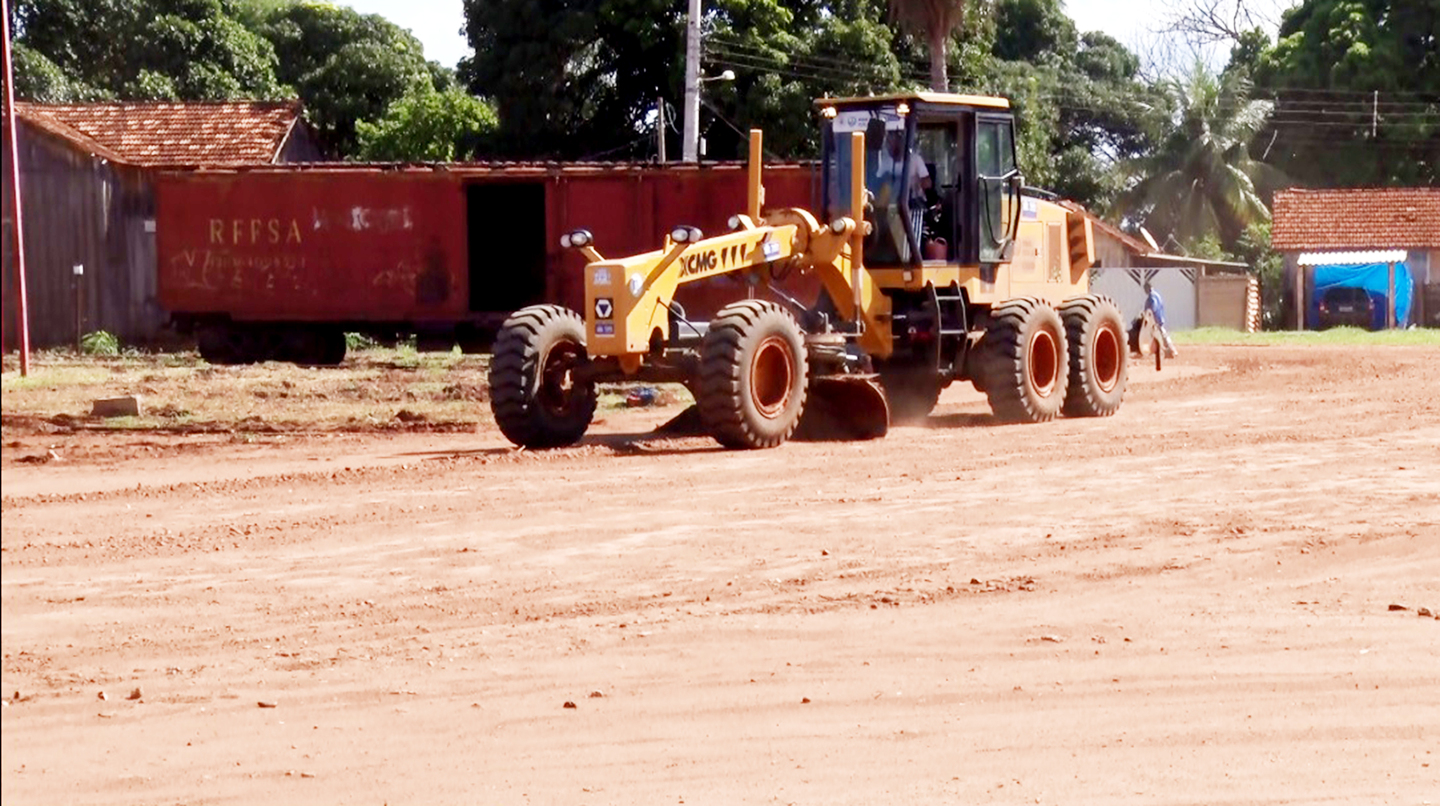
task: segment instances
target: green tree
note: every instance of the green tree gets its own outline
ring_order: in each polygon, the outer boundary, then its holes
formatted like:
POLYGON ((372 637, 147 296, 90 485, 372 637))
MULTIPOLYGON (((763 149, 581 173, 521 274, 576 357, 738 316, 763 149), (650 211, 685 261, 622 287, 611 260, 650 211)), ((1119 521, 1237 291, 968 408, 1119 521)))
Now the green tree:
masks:
POLYGON ((14 76, 16 84, 15 91, 18 98, 43 103, 59 103, 103 100, 108 97, 107 93, 72 77, 42 53, 17 42, 12 50, 14 76))
POLYGON ((440 162, 469 159, 473 157, 485 137, 491 135, 498 126, 493 106, 457 88, 451 88, 442 93, 423 85, 392 104, 383 117, 374 123, 359 121, 356 126, 359 143, 357 155, 360 159, 378 161, 417 161, 440 162))
POLYGON ((472 91, 495 99, 502 127, 498 145, 503 152, 518 156, 548 155, 574 157, 615 150, 642 138, 640 121, 658 96, 677 97, 669 91, 682 41, 676 4, 657 0, 465 0, 466 28, 475 56, 460 63, 460 76, 472 91))
POLYGON ((448 71, 425 60, 422 45, 408 32, 378 15, 363 15, 347 7, 315 2, 275 2, 271 0, 248 0, 240 14, 272 46, 278 58, 278 79, 293 87, 306 106, 311 126, 325 146, 342 156, 354 153, 357 146, 356 124, 361 120, 379 120, 394 102, 420 89, 446 90, 452 82, 448 71))
POLYGON ((1270 220, 1265 200, 1284 180, 1277 170, 1249 156, 1250 143, 1270 118, 1271 103, 1249 98, 1250 86, 1241 75, 1216 76, 1198 62, 1188 77, 1162 85, 1169 101, 1170 125, 1154 151, 1128 164, 1136 181, 1120 201, 1125 217, 1144 225, 1160 239, 1170 235, 1182 243, 1198 243, 1207 236, 1216 236, 1222 245, 1233 245, 1247 226, 1270 220))
MULTIPOLYGON (((684 6, 663 0, 466 0, 467 32, 476 55, 459 66, 462 80, 473 92, 495 99, 501 125, 497 146, 508 155, 521 156, 646 158, 655 154, 654 111, 659 100, 674 104, 683 96, 684 6)), ((734 82, 704 84, 702 121, 710 159, 733 158, 742 154, 745 127, 765 128, 767 152, 787 156, 815 153, 814 97, 893 89, 901 74, 882 6, 872 0, 844 0, 828 4, 790 0, 719 0, 705 5, 705 71, 715 74, 728 67, 738 75, 734 82)))
POLYGON ((939 92, 950 92, 948 56, 951 38, 965 21, 966 0, 890 0, 889 6, 893 18, 905 29, 926 42, 929 55, 930 69, 930 89, 939 92))
POLYGON ((1396 184, 1429 186, 1440 182, 1440 0, 1305 0, 1283 15, 1277 42, 1253 60, 1256 85, 1276 96, 1274 159, 1303 184, 1347 186, 1396 184))
POLYGON ((1119 42, 1100 32, 1080 34, 1057 0, 999 0, 995 3, 992 60, 975 83, 1009 99, 1017 119, 1017 150, 1028 183, 1046 188, 1098 211, 1108 210, 1124 184, 1114 166, 1145 153, 1159 128, 1158 95, 1139 80, 1139 59, 1119 42))
POLYGON ((286 94, 276 75, 276 56, 270 45, 231 17, 231 0, 18 0, 14 7, 17 53, 16 90, 40 92, 49 101, 73 101, 103 98, 213 100, 242 97, 272 100, 286 94))

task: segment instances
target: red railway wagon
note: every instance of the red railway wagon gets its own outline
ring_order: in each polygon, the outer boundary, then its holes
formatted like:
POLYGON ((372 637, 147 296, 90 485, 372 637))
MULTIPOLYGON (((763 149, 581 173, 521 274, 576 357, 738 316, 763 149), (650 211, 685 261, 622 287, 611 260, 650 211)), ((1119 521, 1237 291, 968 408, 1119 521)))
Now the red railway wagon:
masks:
MULTIPOLYGON (((337 363, 344 356, 344 332, 363 332, 385 341, 414 334, 421 349, 482 349, 509 312, 536 302, 556 302, 576 309, 583 304, 582 255, 560 247, 560 235, 581 228, 591 230, 602 253, 622 255, 658 248, 666 232, 679 223, 719 232, 745 204, 745 169, 740 163, 693 166, 610 164, 463 164, 436 166, 309 165, 167 173, 157 183, 157 252, 159 301, 180 330, 194 333, 205 358, 222 364, 272 359, 322 364, 337 363)), ((801 163, 766 167, 766 207, 811 206, 815 193, 813 168, 801 163)), ((735 289, 721 280, 687 289, 680 301, 692 315, 704 317, 735 297, 735 289)))

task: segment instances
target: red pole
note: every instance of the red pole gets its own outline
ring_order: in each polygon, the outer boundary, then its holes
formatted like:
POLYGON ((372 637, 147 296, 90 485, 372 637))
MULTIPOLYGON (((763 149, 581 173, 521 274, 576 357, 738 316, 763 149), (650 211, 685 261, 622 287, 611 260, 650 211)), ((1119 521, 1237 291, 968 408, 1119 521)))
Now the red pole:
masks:
POLYGON ((8 143, 6 180, 11 184, 13 204, 12 208, 15 254, 14 262, 17 273, 20 350, 20 369, 22 377, 28 375, 30 351, 23 228, 23 209, 21 201, 20 175, 18 158, 17 133, 13 85, 14 79, 11 51, 11 36, 8 0, 0 0, 0 26, 3 30, 3 41, 0 45, 0 52, 3 52, 4 94, 3 104, 4 122, 8 143))

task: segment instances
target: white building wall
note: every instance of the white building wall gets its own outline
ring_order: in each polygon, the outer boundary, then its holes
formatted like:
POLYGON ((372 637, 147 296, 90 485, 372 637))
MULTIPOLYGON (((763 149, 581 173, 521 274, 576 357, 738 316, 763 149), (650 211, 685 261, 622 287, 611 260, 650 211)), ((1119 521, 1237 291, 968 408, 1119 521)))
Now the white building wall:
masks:
POLYGON ((1155 268, 1097 269, 1091 284, 1092 292, 1109 296, 1116 302, 1127 325, 1143 312, 1146 299, 1143 283, 1145 277, 1150 275, 1153 288, 1159 292, 1165 305, 1167 328, 1172 331, 1195 329, 1197 320, 1197 298, 1194 269, 1171 267, 1153 267, 1155 268))

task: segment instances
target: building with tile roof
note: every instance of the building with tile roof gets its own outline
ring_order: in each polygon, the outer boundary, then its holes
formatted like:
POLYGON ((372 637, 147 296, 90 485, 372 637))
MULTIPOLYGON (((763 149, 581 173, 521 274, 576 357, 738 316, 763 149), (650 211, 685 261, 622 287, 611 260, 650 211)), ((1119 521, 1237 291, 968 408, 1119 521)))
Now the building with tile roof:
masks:
POLYGON ((1412 322, 1440 327, 1440 187, 1377 188, 1289 189, 1276 193, 1273 205, 1272 247, 1285 255, 1291 324, 1298 325, 1308 304, 1314 303, 1313 261, 1334 252, 1370 252, 1399 250, 1406 254, 1402 263, 1409 272, 1415 287, 1412 322), (1307 265, 1301 265, 1301 254, 1307 255, 1307 265))
MULTIPOLYGON (((105 329, 128 343, 150 342, 161 333, 166 317, 156 301, 155 228, 155 178, 161 172, 319 161, 324 157, 305 123, 300 102, 237 102, 125 102, 82 104, 16 103, 17 136, 26 240, 26 266, 31 344, 39 348, 76 342, 79 333, 105 329)), ((3 325, 7 345, 18 337, 12 305, 16 295, 6 293, 3 325)), ((13 207, 7 182, 3 209, 8 230, 13 207)), ((7 267, 14 242, 6 232, 7 267)))
POLYGON ((304 122, 300 102, 239 102, 129 102, 82 104, 17 104, 18 119, 37 130, 103 159, 139 167, 166 168, 213 168, 319 160, 322 156, 304 122))

